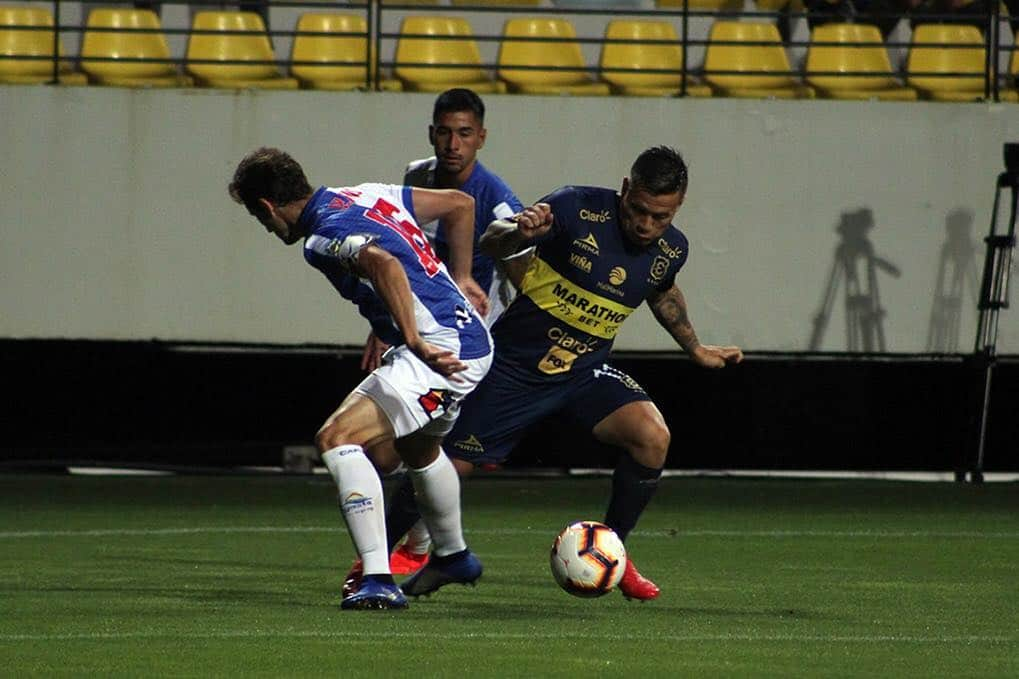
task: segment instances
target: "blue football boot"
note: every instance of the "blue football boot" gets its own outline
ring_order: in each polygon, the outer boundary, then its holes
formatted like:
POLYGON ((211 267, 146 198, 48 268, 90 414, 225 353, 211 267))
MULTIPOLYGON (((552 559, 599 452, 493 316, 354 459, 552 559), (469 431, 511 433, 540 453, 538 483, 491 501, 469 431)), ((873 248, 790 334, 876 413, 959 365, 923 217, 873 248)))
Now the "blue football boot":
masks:
POLYGON ((433 555, 429 562, 419 571, 401 584, 401 588, 406 595, 416 597, 429 594, 450 583, 456 583, 468 585, 474 585, 481 576, 482 572, 482 565, 479 559, 469 550, 465 550, 443 557, 433 555))
POLYGON ((370 575, 365 575, 358 590, 341 600, 341 609, 348 610, 396 610, 408 608, 408 602, 400 588, 396 584, 381 582, 370 575))

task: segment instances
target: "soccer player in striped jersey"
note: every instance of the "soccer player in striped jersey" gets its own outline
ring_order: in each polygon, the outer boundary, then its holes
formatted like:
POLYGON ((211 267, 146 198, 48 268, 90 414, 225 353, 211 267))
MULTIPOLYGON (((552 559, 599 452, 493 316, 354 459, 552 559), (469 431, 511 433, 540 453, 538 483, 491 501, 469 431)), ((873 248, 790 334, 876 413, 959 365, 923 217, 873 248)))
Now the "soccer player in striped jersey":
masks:
POLYGON ((286 246, 302 240, 305 260, 324 274, 340 295, 354 303, 378 336, 393 347, 378 366, 343 401, 317 432, 316 445, 338 488, 341 511, 365 571, 359 588, 342 599, 342 609, 405 608, 408 602, 390 574, 381 481, 363 449, 373 442, 401 439, 397 450, 407 467, 434 542, 434 557, 404 591, 423 595, 451 582, 472 583, 481 576, 481 563, 466 546, 461 529, 459 479, 449 459, 440 453, 440 442, 455 421, 462 399, 481 381, 492 361, 492 339, 469 297, 484 305, 485 295, 470 275, 474 236, 474 200, 456 190, 433 190, 371 183, 313 190, 298 162, 278 149, 260 148, 245 157, 238 165, 228 192, 286 246), (450 241, 449 267, 438 259, 417 223, 442 218, 450 241))
MULTIPOLYGON (((472 277, 488 293, 488 310, 484 315, 486 324, 491 327, 516 295, 509 268, 518 267, 511 273, 518 278, 522 273, 521 263, 526 264, 526 255, 499 262, 477 249, 477 241, 493 221, 507 218, 521 211, 524 206, 506 183, 476 158, 487 137, 484 102, 478 94, 467 88, 453 88, 440 93, 434 102, 431 123, 428 127, 428 138, 435 155, 410 162, 405 169, 403 183, 407 186, 461 190, 475 199, 475 247, 471 270, 472 277)), ((408 532, 406 540, 393 551, 389 564, 393 574, 404 575, 417 572, 429 559, 430 539, 426 526, 420 521, 408 532)), ((399 458, 389 445, 375 445, 367 452, 383 476, 395 475, 399 469, 399 458)), ((449 244, 445 226, 437 220, 420 224, 442 260, 449 258, 449 244)), ((366 370, 373 369, 388 346, 372 333, 366 344, 361 367, 366 370)))

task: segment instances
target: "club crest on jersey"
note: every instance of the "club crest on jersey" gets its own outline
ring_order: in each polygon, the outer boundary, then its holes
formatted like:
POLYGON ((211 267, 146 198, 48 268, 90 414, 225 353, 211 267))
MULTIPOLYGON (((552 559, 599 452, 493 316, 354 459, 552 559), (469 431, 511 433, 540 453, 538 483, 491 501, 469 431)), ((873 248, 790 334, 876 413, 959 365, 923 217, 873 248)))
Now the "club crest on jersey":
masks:
POLYGON ((669 260, 665 257, 660 255, 655 257, 650 267, 649 274, 652 281, 656 283, 661 282, 669 268, 669 260))
POLYGON ((598 256, 600 252, 599 244, 595 238, 593 233, 588 233, 588 235, 583 238, 574 239, 572 245, 579 249, 595 256, 598 256))
POLYGON ((354 202, 352 198, 346 195, 341 194, 337 194, 330 202, 328 206, 331 209, 340 210, 344 210, 350 207, 354 202))
POLYGON ((443 389, 432 389, 418 397, 418 401, 421 406, 430 419, 434 419, 446 413, 452 404, 454 399, 452 394, 443 389))

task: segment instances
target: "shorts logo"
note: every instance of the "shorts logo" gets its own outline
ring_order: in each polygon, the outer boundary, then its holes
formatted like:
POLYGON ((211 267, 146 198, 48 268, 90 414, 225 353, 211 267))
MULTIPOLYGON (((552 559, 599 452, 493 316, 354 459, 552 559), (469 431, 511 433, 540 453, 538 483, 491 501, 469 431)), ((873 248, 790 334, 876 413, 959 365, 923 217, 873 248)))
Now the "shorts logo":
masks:
POLYGON ((609 281, 612 285, 617 286, 621 285, 625 282, 627 275, 625 269, 620 266, 616 266, 609 272, 609 281))
POLYGON ((356 491, 351 493, 341 502, 341 508, 344 514, 362 514, 368 512, 374 511, 374 507, 372 499, 356 491))
POLYGON ((418 397, 418 401, 422 408, 430 419, 435 419, 445 414, 452 403, 454 399, 452 394, 442 389, 432 389, 428 392, 418 397))
POLYGON ((626 387, 634 391, 644 392, 643 388, 632 377, 621 371, 606 364, 602 364, 601 368, 595 368, 593 371, 595 378, 605 377, 609 377, 617 380, 626 387))
POLYGON ((596 256, 600 253, 600 248, 592 232, 583 238, 575 239, 572 244, 581 250, 582 250, 596 256))
POLYGON ((484 447, 476 436, 471 433, 467 438, 453 443, 453 447, 474 453, 484 453, 484 447))
POLYGON ((662 281, 669 267, 669 260, 664 257, 659 255, 653 261, 649 272, 652 281, 656 283, 662 281))

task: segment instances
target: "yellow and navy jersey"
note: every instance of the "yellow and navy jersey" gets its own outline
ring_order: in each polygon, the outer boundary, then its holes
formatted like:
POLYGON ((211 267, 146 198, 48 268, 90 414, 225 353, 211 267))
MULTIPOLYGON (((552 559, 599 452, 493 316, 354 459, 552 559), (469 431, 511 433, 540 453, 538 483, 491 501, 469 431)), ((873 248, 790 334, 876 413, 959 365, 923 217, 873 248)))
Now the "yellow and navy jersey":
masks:
POLYGON ((521 283, 519 295, 493 328, 497 361, 507 361, 533 374, 568 379, 573 371, 605 361, 622 322, 654 291, 668 291, 687 257, 688 241, 675 226, 670 226, 656 243, 644 247, 632 244, 623 233, 619 219, 619 196, 615 191, 603 188, 565 186, 541 200, 550 204, 554 218, 550 232, 533 242, 537 250, 521 283))

